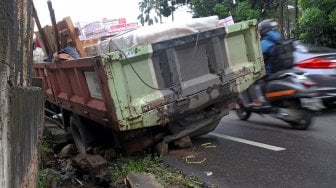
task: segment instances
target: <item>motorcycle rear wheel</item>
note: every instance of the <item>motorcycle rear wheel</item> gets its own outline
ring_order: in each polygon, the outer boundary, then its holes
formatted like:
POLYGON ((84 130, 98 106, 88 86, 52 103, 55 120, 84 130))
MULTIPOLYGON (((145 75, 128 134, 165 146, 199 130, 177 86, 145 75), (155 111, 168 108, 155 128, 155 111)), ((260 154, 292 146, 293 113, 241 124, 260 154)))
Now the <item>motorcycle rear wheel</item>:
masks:
POLYGON ((239 118, 240 119, 244 121, 247 121, 249 118, 251 114, 251 111, 249 111, 241 107, 240 105, 236 104, 236 106, 235 111, 237 115, 239 118))
POLYGON ((290 122, 290 125, 294 128, 298 130, 304 130, 308 129, 308 128, 311 124, 313 117, 313 113, 309 110, 302 110, 301 116, 302 118, 297 122, 290 122))

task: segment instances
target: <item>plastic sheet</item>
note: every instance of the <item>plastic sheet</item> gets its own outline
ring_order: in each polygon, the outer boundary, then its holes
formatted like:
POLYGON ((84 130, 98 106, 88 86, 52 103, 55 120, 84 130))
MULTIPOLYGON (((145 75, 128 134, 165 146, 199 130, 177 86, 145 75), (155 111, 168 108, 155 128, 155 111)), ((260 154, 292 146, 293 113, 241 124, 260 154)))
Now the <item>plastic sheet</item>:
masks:
POLYGON ((186 22, 176 22, 163 24, 159 24, 150 26, 142 27, 138 29, 129 32, 109 39, 105 41, 100 42, 98 45, 98 54, 102 54, 117 50, 118 49, 123 49, 143 44, 149 44, 162 41, 184 36, 217 28, 218 26, 218 16, 212 16, 210 17, 199 18, 191 19, 186 22))

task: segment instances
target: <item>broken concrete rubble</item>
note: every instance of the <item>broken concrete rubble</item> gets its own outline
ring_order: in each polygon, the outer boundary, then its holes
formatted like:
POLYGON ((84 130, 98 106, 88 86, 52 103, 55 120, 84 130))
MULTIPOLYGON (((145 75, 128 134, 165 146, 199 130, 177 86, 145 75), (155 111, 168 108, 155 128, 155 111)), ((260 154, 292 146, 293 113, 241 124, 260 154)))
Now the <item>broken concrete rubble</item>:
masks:
POLYGON ((131 188, 163 188, 163 187, 156 179, 152 174, 148 173, 133 173, 133 172, 128 174, 126 179, 127 181, 128 186, 131 188))
MULTIPOLYGON (((77 150, 74 148, 74 144, 70 142, 58 143, 58 145, 54 143, 50 143, 47 152, 49 153, 47 162, 44 157, 43 168, 49 168, 53 169, 55 178, 48 181, 48 185, 61 188, 66 187, 107 187, 139 187, 138 178, 146 176, 145 180, 147 184, 143 187, 163 187, 155 178, 153 175, 135 175, 131 172, 124 181, 112 182, 113 173, 116 172, 113 163, 118 155, 116 150, 112 148, 106 148, 101 146, 91 147, 88 149, 87 154, 79 154, 77 150), (48 163, 48 167, 44 165, 48 163), (52 152, 58 153, 56 155, 52 152)), ((168 154, 169 148, 167 143, 162 142, 156 145, 157 154, 161 152, 162 155, 168 154)), ((181 138, 179 145, 182 147, 188 146, 189 138, 181 138)), ((54 129, 62 129, 59 127, 51 127, 54 129)), ((54 142, 53 138, 52 140, 47 139, 54 142)), ((60 130, 55 132, 61 132, 60 130)))
POLYGON ((75 155, 77 153, 77 149, 75 145, 73 144, 69 144, 64 147, 62 149, 58 155, 58 157, 62 159, 75 155))
POLYGON ((92 177, 96 177, 101 171, 106 169, 108 166, 108 161, 105 160, 102 156, 98 155, 87 155, 86 159, 88 163, 89 167, 89 170, 92 177))
POLYGON ((72 137, 70 133, 65 130, 61 128, 57 125, 53 123, 51 123, 47 121, 45 125, 44 133, 43 134, 44 136, 52 139, 54 144, 58 146, 63 146, 68 143, 68 142, 72 140, 72 137))
POLYGON ((168 149, 168 144, 164 142, 161 142, 155 145, 155 150, 160 156, 168 154, 169 148, 168 149))
POLYGON ((190 137, 189 135, 187 136, 181 138, 181 139, 174 141, 174 145, 179 147, 180 148, 188 148, 192 147, 192 142, 190 137))
POLYGON ((89 169, 89 165, 86 159, 86 155, 84 154, 80 154, 76 155, 73 159, 74 165, 81 170, 86 171, 90 170, 89 169))

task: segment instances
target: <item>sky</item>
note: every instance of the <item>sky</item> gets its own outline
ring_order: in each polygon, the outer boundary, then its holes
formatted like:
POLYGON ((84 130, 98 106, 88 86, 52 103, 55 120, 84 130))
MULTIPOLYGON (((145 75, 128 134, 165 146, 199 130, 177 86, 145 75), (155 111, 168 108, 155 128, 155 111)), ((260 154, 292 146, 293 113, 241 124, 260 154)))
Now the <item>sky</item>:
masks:
MULTIPOLYGON (((139 0, 51 0, 53 8, 55 12, 56 21, 60 21, 65 17, 70 16, 73 22, 73 23, 78 22, 87 23, 102 19, 103 18, 117 19, 118 18, 126 18, 126 22, 137 22, 137 18, 140 13, 138 6, 139 0)), ((50 15, 47 3, 47 0, 33 0, 35 6, 41 23, 42 27, 46 25, 51 25, 50 15)), ((188 14, 186 10, 182 10, 175 13, 175 20, 180 21, 183 19, 188 19, 192 17, 188 14)), ((170 19, 166 19, 166 23, 170 21, 170 19)))

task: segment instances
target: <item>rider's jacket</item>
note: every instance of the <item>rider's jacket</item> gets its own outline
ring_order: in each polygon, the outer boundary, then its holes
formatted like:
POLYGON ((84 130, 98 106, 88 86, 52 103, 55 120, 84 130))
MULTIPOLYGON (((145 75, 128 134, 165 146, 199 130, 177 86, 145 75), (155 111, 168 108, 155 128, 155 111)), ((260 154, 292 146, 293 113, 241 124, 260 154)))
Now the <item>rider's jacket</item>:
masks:
POLYGON ((271 74, 272 54, 272 50, 275 43, 283 39, 280 33, 274 30, 269 30, 261 39, 261 46, 264 59, 265 63, 266 74, 269 75, 271 74))

